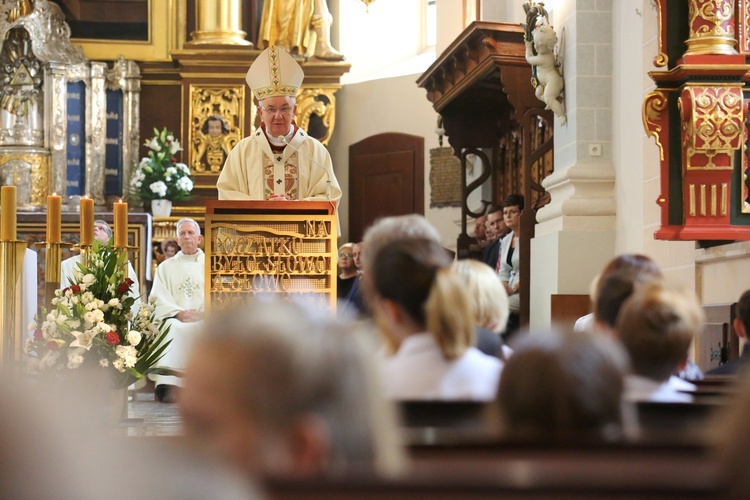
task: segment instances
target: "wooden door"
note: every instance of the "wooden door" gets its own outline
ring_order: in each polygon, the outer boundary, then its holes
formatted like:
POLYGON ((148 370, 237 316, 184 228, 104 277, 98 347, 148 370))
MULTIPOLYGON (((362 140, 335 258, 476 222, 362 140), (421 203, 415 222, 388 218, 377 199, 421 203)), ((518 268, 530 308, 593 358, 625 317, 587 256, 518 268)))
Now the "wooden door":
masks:
POLYGON ((349 230, 350 241, 361 241, 365 229, 377 219, 382 217, 415 213, 424 215, 424 138, 400 133, 385 133, 372 136, 350 146, 349 155, 349 205, 350 209, 349 230))

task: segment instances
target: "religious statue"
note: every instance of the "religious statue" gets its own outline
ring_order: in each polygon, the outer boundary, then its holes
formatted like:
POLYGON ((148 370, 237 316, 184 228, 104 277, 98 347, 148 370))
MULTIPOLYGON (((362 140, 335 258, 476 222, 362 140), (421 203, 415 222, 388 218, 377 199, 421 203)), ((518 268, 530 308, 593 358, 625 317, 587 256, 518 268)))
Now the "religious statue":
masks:
POLYGON ((44 113, 43 72, 42 63, 32 52, 32 42, 28 32, 24 28, 10 29, 0 52, 0 144, 9 145, 43 145, 44 113))
POLYGON ((528 63, 532 65, 532 84, 535 88, 535 96, 546 104, 545 108, 553 111, 558 117, 560 125, 564 125, 567 120, 561 94, 564 87, 564 82, 560 69, 562 65, 556 52, 556 47, 558 39, 554 29, 548 23, 548 16, 543 3, 536 4, 532 1, 523 5, 527 15, 527 24, 522 24, 525 31, 525 42, 526 50, 525 57, 528 63))
POLYGON ((193 171, 203 173, 208 169, 214 173, 219 173, 231 148, 226 144, 230 130, 224 118, 218 115, 210 115, 204 122, 201 128, 202 135, 195 160, 193 162, 193 171))
POLYGON ((291 54, 310 56, 325 60, 340 61, 344 59, 343 55, 331 46, 330 39, 330 32, 333 19, 325 0, 264 0, 258 45, 264 49, 272 45, 283 47, 291 54))

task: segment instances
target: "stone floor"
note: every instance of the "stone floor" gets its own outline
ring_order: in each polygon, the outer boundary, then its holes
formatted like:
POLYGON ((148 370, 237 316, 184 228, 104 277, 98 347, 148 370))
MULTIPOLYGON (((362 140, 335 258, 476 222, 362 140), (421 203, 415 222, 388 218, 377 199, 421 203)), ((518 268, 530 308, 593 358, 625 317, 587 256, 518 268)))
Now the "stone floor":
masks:
POLYGON ((152 392, 137 392, 128 403, 128 418, 119 424, 118 431, 122 431, 124 435, 133 436, 182 436, 182 420, 176 404, 162 403, 156 400, 152 392))

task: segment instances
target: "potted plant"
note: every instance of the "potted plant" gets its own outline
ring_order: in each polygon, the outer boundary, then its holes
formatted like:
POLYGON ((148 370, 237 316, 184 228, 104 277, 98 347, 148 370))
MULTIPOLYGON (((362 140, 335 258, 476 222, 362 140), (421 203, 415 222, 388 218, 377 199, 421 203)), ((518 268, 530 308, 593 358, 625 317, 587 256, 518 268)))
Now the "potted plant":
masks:
POLYGON ((193 182, 190 175, 190 171, 186 164, 177 161, 176 154, 182 150, 180 143, 171 132, 164 128, 161 132, 155 128, 154 137, 144 143, 149 150, 149 154, 140 161, 131 178, 131 196, 143 202, 151 202, 152 212, 155 217, 167 217, 171 211, 172 202, 188 198, 193 188, 193 182))

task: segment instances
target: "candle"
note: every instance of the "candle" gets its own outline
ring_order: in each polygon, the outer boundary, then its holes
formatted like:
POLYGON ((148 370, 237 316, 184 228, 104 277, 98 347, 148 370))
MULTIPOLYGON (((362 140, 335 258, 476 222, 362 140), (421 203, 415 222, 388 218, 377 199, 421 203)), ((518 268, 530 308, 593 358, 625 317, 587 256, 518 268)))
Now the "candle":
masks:
POLYGON ((3 186, 0 189, 0 241, 12 241, 17 239, 16 226, 16 186, 3 186))
POLYGON ((129 244, 127 242, 128 208, 128 204, 121 201, 114 203, 114 247, 125 247, 129 244))
POLYGON ((80 245, 90 245, 93 243, 94 221, 94 200, 85 196, 80 199, 80 245))
POLYGON ((61 197, 55 193, 52 194, 47 196, 47 224, 46 239, 47 243, 61 243, 61 197))

